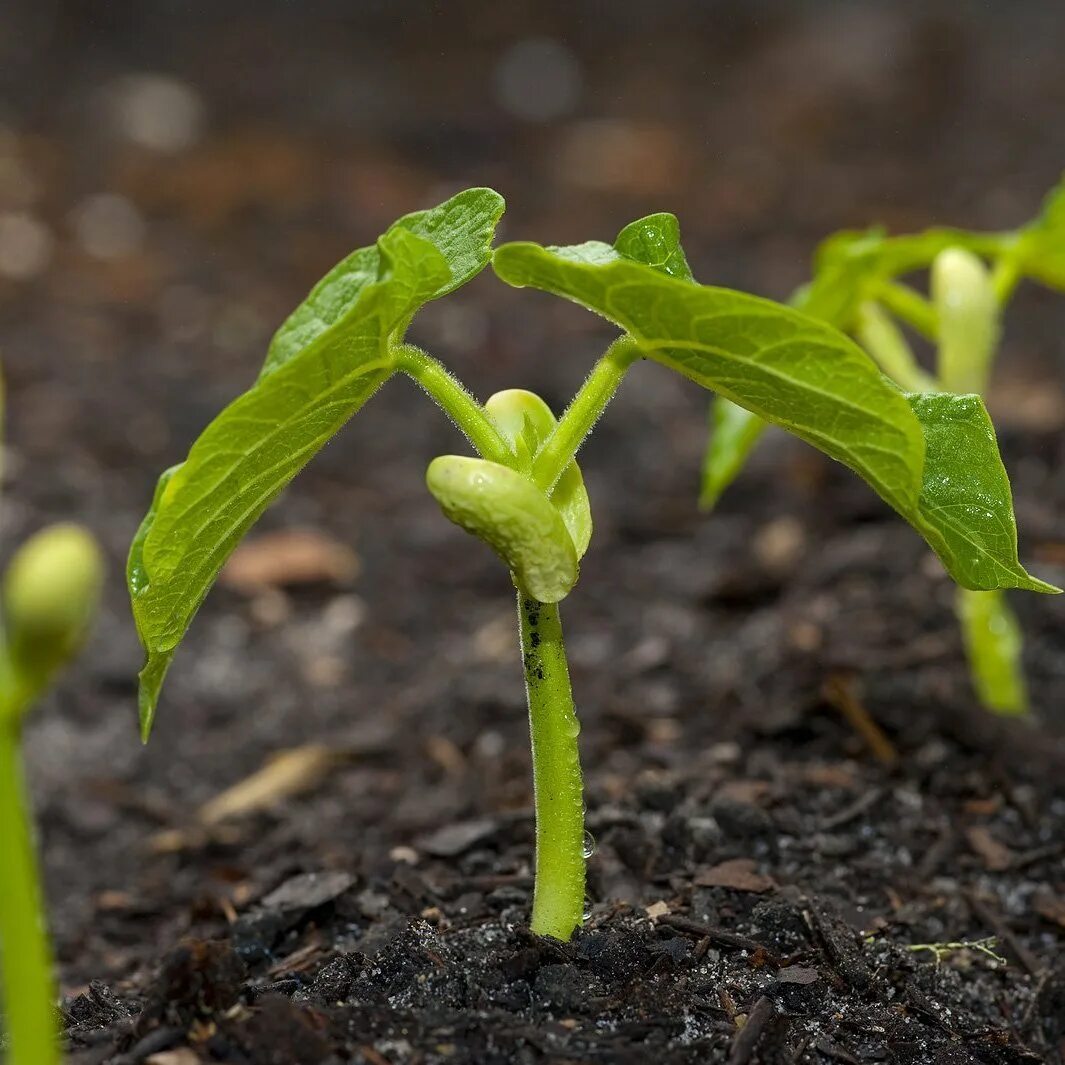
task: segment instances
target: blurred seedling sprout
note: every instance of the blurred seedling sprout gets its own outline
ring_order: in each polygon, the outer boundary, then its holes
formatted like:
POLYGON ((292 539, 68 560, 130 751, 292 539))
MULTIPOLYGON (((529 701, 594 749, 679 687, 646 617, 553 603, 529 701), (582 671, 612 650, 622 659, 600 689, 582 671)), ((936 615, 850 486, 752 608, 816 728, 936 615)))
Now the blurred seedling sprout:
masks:
MULTIPOLYGON (((97 605, 103 577, 103 560, 97 544, 86 530, 74 524, 57 524, 37 532, 16 551, 4 572, 2 584, 2 632, 0 636, 0 910, 0 994, 9 1065, 55 1065, 59 1060, 55 983, 33 833, 21 758, 20 740, 25 715, 84 644, 97 605)), ((0 384, 0 421, 3 409, 3 392, 0 384)))
MULTIPOLYGON (((827 238, 815 252, 813 278, 793 294, 791 305, 854 336, 890 379, 909 395, 944 393, 984 396, 999 347, 1003 312, 1020 280, 1027 278, 1059 291, 1065 290, 1065 184, 1063 180, 1049 193, 1037 218, 1020 228, 1001 232, 978 232, 949 228, 932 228, 919 233, 889 236, 880 229, 841 232, 827 238), (935 345, 935 369, 927 372, 917 360, 903 327, 935 345), (924 270, 928 273, 928 297, 901 279, 924 270)), ((976 589, 961 582, 954 602, 974 691, 983 707, 1003 715, 1027 714, 1029 703, 1023 667, 1023 634, 1002 589, 976 589)), ((766 421, 721 395, 711 405, 711 434, 704 457, 700 506, 709 511, 739 474, 766 426, 766 421)), ((968 505, 981 506, 976 497, 968 505)))
POLYGON ((476 455, 445 455, 430 462, 425 482, 446 517, 495 551, 509 572, 516 592, 520 649, 529 709, 536 832, 536 863, 531 922, 533 932, 567 941, 584 919, 587 842, 578 744, 579 720, 570 682, 558 604, 574 589, 592 535, 591 509, 575 456, 632 366, 644 359, 666 366, 761 418, 781 426, 853 469, 929 542, 955 581, 967 588, 1057 591, 1020 565, 1010 491, 989 418, 979 397, 931 393, 904 395, 856 344, 829 324, 769 300, 695 283, 680 243, 678 221, 668 213, 648 216, 623 228, 612 245, 597 240, 565 249, 518 242, 491 248, 503 201, 490 189, 468 189, 435 208, 404 216, 372 245, 355 251, 324 277, 275 334, 258 379, 202 432, 182 463, 164 472, 130 551, 127 575, 133 611, 147 656, 140 678, 141 730, 147 740, 171 660, 226 558, 267 507, 306 464, 388 379, 404 375, 418 384, 462 432, 476 455), (565 297, 606 318, 620 330, 559 418, 532 392, 512 388, 479 403, 439 361, 405 341, 406 330, 421 305, 451 293, 490 264, 501 281, 565 297))

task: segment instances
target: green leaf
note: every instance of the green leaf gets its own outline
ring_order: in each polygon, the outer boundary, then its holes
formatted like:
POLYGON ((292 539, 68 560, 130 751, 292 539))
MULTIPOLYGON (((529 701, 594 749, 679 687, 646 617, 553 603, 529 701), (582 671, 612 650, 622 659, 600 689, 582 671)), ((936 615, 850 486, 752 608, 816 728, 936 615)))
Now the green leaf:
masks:
POLYGON ((769 424, 750 411, 721 396, 714 396, 710 406, 711 431, 703 460, 699 504, 700 510, 709 511, 716 505, 721 495, 742 470, 751 452, 769 424))
POLYGON ((980 396, 939 393, 919 393, 906 396, 923 430, 926 448, 918 511, 912 516, 904 514, 934 547, 954 579, 965 588, 988 590, 1015 587, 1033 591, 1054 592, 1056 588, 1027 574, 1018 561, 1017 533, 1008 478, 998 451, 994 429, 980 396))
POLYGON ((622 327, 645 354, 791 432, 852 468, 928 539, 959 584, 979 588, 1014 586, 1050 591, 1050 587, 1028 576, 1016 560, 1016 543, 1009 489, 985 413, 982 436, 974 430, 979 421, 971 409, 961 418, 953 396, 938 404, 925 397, 907 397, 882 375, 864 351, 832 327, 774 302, 739 293, 677 281, 641 264, 626 260, 608 245, 592 242, 573 248, 548 248, 526 243, 504 245, 496 251, 492 265, 502 279, 517 286, 528 285, 572 299, 622 327), (963 462, 982 466, 973 477, 959 478, 953 464, 963 462), (952 474, 956 491, 968 486, 973 493, 950 498, 952 474), (972 452, 958 453, 958 444, 972 444, 972 452))
POLYGON ((1015 239, 1012 234, 981 233, 946 227, 936 227, 917 233, 889 237, 882 228, 876 227, 863 231, 841 231, 825 239, 815 251, 813 277, 793 301, 796 308, 845 330, 851 330, 861 302, 877 294, 878 284, 927 267, 940 252, 952 247, 962 248, 983 257, 992 257, 1004 253, 1015 239))
POLYGON ((1049 193, 1045 200, 1039 217, 1020 232, 1014 254, 1022 272, 1047 286, 1065 291, 1065 176, 1062 181, 1049 193))
POLYGON ((642 218, 623 228, 614 242, 614 247, 623 257, 648 265, 669 276, 686 281, 695 281, 680 241, 680 227, 676 216, 668 213, 657 213, 642 218))
POLYGON ((792 303, 804 312, 842 328, 848 327, 865 295, 867 287, 875 275, 878 262, 887 238, 882 228, 872 228, 865 231, 841 231, 826 238, 815 250, 811 280, 796 293, 792 303))
MULTIPOLYGON (((825 239, 815 252, 813 278, 795 293, 790 303, 798 310, 857 335, 862 344, 873 355, 883 370, 905 389, 933 387, 934 383, 907 352, 904 338, 885 314, 871 304, 871 296, 891 301, 897 311, 925 312, 905 315, 909 320, 931 317, 934 310, 916 294, 909 295, 909 307, 902 306, 910 291, 892 279, 928 266, 946 248, 962 248, 990 256, 1004 253, 1011 241, 1010 235, 972 233, 942 226, 915 234, 889 237, 881 227, 860 231, 841 231, 825 239)), ((734 427, 718 447, 710 440, 704 460, 702 507, 707 508, 706 499, 715 500, 740 472, 747 456, 763 432, 734 412, 726 412, 726 401, 717 399, 715 418, 734 427), (726 444, 742 445, 742 452, 726 444), (734 431, 744 424, 744 434, 734 431)), ((921 322, 923 332, 929 334, 928 322, 921 322)))
POLYGON ((534 244, 507 244, 496 250, 493 267, 507 283, 537 287, 575 300, 625 329, 645 354, 793 432, 862 472, 887 500, 900 508, 916 505, 923 440, 903 395, 884 380, 868 357, 842 334, 819 322, 770 301, 736 292, 677 281, 618 255, 609 245, 593 242, 573 248, 546 249, 534 244))
MULTIPOLYGON (((703 461, 699 505, 702 510, 710 510, 742 469, 748 456, 766 428, 766 423, 755 415, 722 396, 715 396, 711 402, 710 415, 712 429, 703 461)), ((652 267, 666 275, 694 283, 694 278, 681 245, 679 222, 673 214, 659 213, 640 219, 623 228, 614 242, 614 249, 624 257, 652 267)))
POLYGON ((1023 666, 1023 639, 1020 626, 1002 591, 973 591, 958 588, 955 609, 960 623, 973 686, 983 706, 997 713, 1010 716, 1025 714, 1029 708, 1023 666))
POLYGON ((1003 260, 1023 274, 1053 288, 1065 289, 1065 176, 1046 197, 1038 218, 1016 231, 984 232, 937 226, 917 233, 889 237, 881 227, 860 231, 842 231, 828 237, 815 251, 813 277, 794 305, 841 328, 849 330, 861 301, 877 295, 876 284, 928 267, 937 256, 948 248, 962 248, 984 259, 1003 260))
MULTIPOLYGON (((489 260, 495 228, 506 207, 502 198, 490 188, 470 188, 434 208, 411 213, 396 221, 386 232, 386 236, 401 228, 431 242, 447 262, 451 272, 426 299, 436 299, 455 290, 481 271, 489 260)), ((304 302, 286 319, 273 338, 262 372, 264 376, 298 353, 348 311, 364 288, 378 279, 381 268, 381 257, 378 245, 356 250, 330 270, 314 287, 304 302)))
POLYGON ((472 190, 431 211, 407 217, 382 236, 375 247, 351 255, 285 324, 255 385, 221 412, 193 445, 185 462, 167 471, 160 480, 154 501, 132 544, 127 572, 134 616, 148 660, 141 674, 140 705, 142 736, 150 732, 161 687, 172 656, 227 557, 255 521, 298 472, 394 371, 393 347, 418 308, 468 278, 487 262, 493 225, 502 207, 497 195, 486 190, 472 190), (372 280, 349 268, 354 262, 364 269, 375 263, 372 280))

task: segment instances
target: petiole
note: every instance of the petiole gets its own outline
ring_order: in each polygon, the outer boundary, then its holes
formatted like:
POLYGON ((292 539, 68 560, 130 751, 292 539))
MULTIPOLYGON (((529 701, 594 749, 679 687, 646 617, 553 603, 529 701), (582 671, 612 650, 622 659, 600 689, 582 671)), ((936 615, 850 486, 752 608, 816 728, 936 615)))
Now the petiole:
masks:
POLYGON ((591 372, 561 417, 555 430, 540 449, 533 463, 533 479, 544 491, 550 491, 582 445, 610 401, 631 365, 641 357, 641 351, 635 342, 627 337, 621 337, 612 343, 596 363, 591 372))
POLYGON ((513 467, 515 458, 514 454, 481 406, 465 388, 439 361, 412 345, 405 344, 393 348, 397 369, 411 378, 433 399, 464 434, 474 448, 484 459, 513 467))
POLYGON ((937 314, 933 304, 907 285, 897 281, 885 280, 873 286, 872 296, 886 307, 890 312, 913 328, 928 340, 936 340, 938 331, 937 314))

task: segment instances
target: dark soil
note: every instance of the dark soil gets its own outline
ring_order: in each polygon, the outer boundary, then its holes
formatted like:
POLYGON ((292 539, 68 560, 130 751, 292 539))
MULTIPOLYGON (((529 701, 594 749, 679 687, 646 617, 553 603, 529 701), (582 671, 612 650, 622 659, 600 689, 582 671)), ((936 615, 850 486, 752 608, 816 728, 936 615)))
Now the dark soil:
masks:
MULTIPOLYGON (((676 209, 698 277, 780 296, 802 279, 811 246, 825 231, 879 219, 899 229, 939 221, 1006 227, 1028 216, 1065 161, 1060 64, 1065 18, 1053 5, 622 4, 563 4, 229 5, 225 17, 144 1, 129 18, 96 4, 15 4, 0 42, 0 208, 33 216, 52 236, 51 258, 22 277, 0 276, 0 340, 10 399, 3 532, 7 548, 45 521, 77 516, 101 535, 115 563, 106 611, 89 652, 30 724, 27 740, 73 1064, 510 1062, 1011 1063, 1065 1061, 1065 606, 1059 597, 1018 596, 1036 720, 1010 723, 980 712, 969 690, 946 578, 918 539, 846 472, 793 441, 774 436, 710 519, 693 510, 706 397, 658 367, 638 366, 581 457, 598 524, 579 587, 565 606, 588 787, 589 920, 569 945, 537 939, 527 929, 533 838, 528 750, 511 589, 494 559, 442 519, 422 485, 428 459, 464 445, 409 385, 392 383, 312 465, 258 530, 307 529, 358 554, 358 576, 323 564, 320 580, 278 573, 267 588, 220 586, 207 601, 174 668, 151 745, 137 744, 133 702, 139 655, 120 580, 121 559, 155 482, 220 406, 252 379, 271 330, 324 268, 400 214, 474 182, 497 185, 512 203, 506 233, 558 242, 606 236, 650 209, 676 209), (493 94, 495 62, 510 43, 541 34, 569 43, 585 86, 570 112, 541 125, 514 118, 493 94), (109 124, 129 74, 163 71, 197 93, 206 116, 197 138, 169 155, 128 142, 109 124), (204 817, 204 805, 284 753, 302 785, 289 799, 230 818, 204 817), (99 192, 117 193, 141 229, 99 211, 99 192), (108 245, 83 220, 94 202, 108 245)), ((1047 580, 1065 579, 1065 457, 1061 296, 1026 287, 1013 308, 994 403, 1016 495, 1024 558, 1047 580)), ((484 277, 420 318, 415 332, 479 393, 522 384, 561 407, 611 333, 586 314, 484 277)))

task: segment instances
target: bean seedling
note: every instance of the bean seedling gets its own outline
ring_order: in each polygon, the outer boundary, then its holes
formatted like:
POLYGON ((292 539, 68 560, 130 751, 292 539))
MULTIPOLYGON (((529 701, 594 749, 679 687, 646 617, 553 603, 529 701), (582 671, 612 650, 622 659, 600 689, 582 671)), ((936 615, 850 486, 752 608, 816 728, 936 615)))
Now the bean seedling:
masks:
MULTIPOLYGON (((52 683, 57 673, 78 651, 86 635, 98 599, 103 570, 99 549, 86 531, 77 525, 59 524, 40 531, 23 544, 7 566, 2 585, 3 626, 0 635, 0 919, 0 982, 10 1065, 54 1065, 59 1059, 52 960, 45 922, 41 889, 20 754, 21 729, 27 711, 52 683)), ((0 415, 4 399, 0 388, 0 415)))
MULTIPOLYGON (((1021 278, 1030 278, 1053 288, 1065 289, 1065 182, 1051 191, 1038 218, 1020 229, 992 234, 940 227, 913 234, 889 237, 880 229, 838 233, 824 241, 815 255, 813 279, 793 295, 791 305, 850 333, 898 386, 911 393, 942 392, 984 394, 998 347, 1003 311, 1021 278), (936 345, 935 373, 922 369, 899 323, 936 345), (899 279, 920 271, 929 271, 928 299, 899 279)), ((984 707, 1006 716, 1027 713, 1028 703, 1022 660, 1023 641, 1019 624, 1002 590, 980 591, 962 585, 954 602, 975 692, 984 707)), ((709 511, 743 467, 768 422, 721 395, 711 405, 712 431, 704 460, 700 504, 709 511)))
POLYGON ((765 299, 693 282, 672 215, 653 215, 625 227, 612 245, 595 241, 566 249, 514 242, 492 251, 493 233, 504 203, 491 189, 470 189, 434 209, 405 216, 371 246, 357 250, 327 274, 277 332, 257 382, 207 426, 183 463, 165 472, 131 548, 128 574, 133 610, 147 657, 140 684, 141 729, 147 740, 170 661, 228 554, 297 472, 389 378, 402 373, 418 383, 462 431, 478 455, 437 457, 428 466, 427 485, 447 517, 494 549, 511 572, 517 595, 521 654, 528 694, 536 816, 536 870, 531 925, 536 933, 567 940, 583 919, 585 870, 582 783, 577 740, 579 724, 570 685, 558 604, 573 589, 592 529, 588 498, 575 456, 631 366, 641 358, 660 363, 804 439, 857 472, 930 543, 956 581, 967 588, 1056 590, 1028 574, 1018 560, 1011 495, 990 422, 979 396, 903 393, 852 340, 822 320, 765 299), (403 339, 412 318, 423 303, 447 295, 490 264, 503 282, 552 292, 599 313, 621 329, 559 419, 533 394, 513 389, 479 403, 438 361, 403 339))

